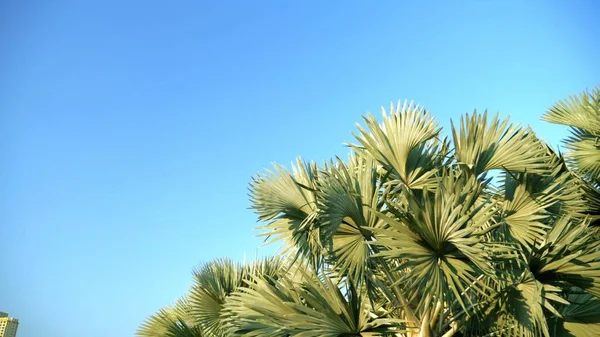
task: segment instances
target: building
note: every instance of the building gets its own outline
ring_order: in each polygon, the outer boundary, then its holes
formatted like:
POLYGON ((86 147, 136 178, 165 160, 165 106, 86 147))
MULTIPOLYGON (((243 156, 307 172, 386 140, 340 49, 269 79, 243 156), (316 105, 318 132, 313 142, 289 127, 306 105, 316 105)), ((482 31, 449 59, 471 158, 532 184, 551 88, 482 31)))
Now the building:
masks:
POLYGON ((16 334, 19 322, 18 323, 18 319, 8 317, 8 313, 0 312, 0 337, 16 337, 16 334))

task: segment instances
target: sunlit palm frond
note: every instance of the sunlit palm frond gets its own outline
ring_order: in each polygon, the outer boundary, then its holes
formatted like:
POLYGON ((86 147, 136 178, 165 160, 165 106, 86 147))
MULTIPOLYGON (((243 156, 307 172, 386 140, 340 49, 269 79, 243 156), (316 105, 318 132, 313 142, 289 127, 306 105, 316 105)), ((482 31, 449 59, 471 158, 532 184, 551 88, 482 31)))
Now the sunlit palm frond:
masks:
POLYGON ((396 106, 390 105, 389 117, 383 109, 383 121, 380 125, 373 116, 369 115, 365 118, 367 130, 358 125, 359 134, 355 135, 360 145, 351 145, 358 152, 365 151, 379 162, 386 171, 390 173, 392 179, 398 179, 411 188, 418 189, 435 184, 434 177, 438 168, 439 159, 437 151, 431 151, 431 147, 436 147, 440 143, 435 139, 439 137, 440 128, 424 107, 411 103, 405 102, 396 106))
MULTIPOLYGON (((267 257, 253 261, 244 265, 242 268, 242 279, 245 281, 253 277, 258 276, 267 278, 278 279, 279 277, 288 273, 292 265, 290 259, 284 255, 278 255, 280 256, 267 257)), ((240 285, 245 287, 245 282, 240 285)))
POLYGON ((473 303, 468 303, 470 297, 466 295, 467 288, 482 296, 486 296, 486 292, 476 280, 482 275, 490 275, 494 272, 489 255, 483 243, 484 234, 492 228, 488 226, 488 221, 493 217, 492 203, 478 200, 483 190, 481 182, 474 177, 450 172, 442 178, 441 185, 433 192, 426 191, 418 196, 409 194, 409 211, 396 219, 380 213, 380 217, 388 224, 389 228, 375 230, 376 238, 375 243, 387 248, 378 255, 399 263, 397 268, 407 270, 405 281, 414 294, 425 294, 440 301, 451 303, 458 302, 465 312, 473 303))
POLYGON ((560 124, 584 130, 593 133, 600 129, 600 116, 599 112, 600 104, 600 85, 590 91, 585 91, 578 95, 574 95, 558 102, 553 106, 542 116, 542 120, 552 123, 560 124))
POLYGON ((202 327, 199 325, 191 326, 185 321, 179 319, 173 324, 169 326, 167 333, 164 337, 201 337, 206 336, 202 332, 202 327))
POLYGON ((487 335, 493 333, 504 336, 555 336, 556 329, 562 329, 564 307, 569 305, 569 297, 564 296, 572 289, 579 289, 578 293, 596 294, 598 290, 600 271, 600 244, 594 231, 587 226, 587 220, 565 216, 554 221, 548 222, 550 228, 539 242, 531 247, 531 251, 525 254, 527 261, 518 261, 512 270, 504 270, 504 278, 495 280, 497 296, 485 313, 483 322, 475 320, 469 323, 473 325, 468 329, 474 335, 487 335))
POLYGON ((223 310, 227 297, 231 295, 238 287, 242 285, 242 278, 243 274, 241 265, 228 259, 218 259, 208 263, 194 271, 194 283, 189 293, 189 299, 191 306, 191 312, 193 316, 201 325, 204 332, 210 336, 219 336, 223 334, 223 310))
POLYGON ((529 128, 523 128, 518 125, 510 124, 508 119, 500 121, 497 113, 488 125, 488 111, 480 114, 475 111, 472 116, 467 115, 461 118, 458 130, 452 122, 452 130, 454 142, 455 154, 457 161, 465 166, 477 175, 493 169, 501 169, 518 172, 545 173, 548 169, 549 159, 546 155, 546 149, 529 128))
POLYGON ((560 101, 550 108, 542 118, 544 120, 553 123, 565 125, 571 127, 571 136, 565 140, 566 148, 569 150, 566 155, 569 161, 582 176, 596 184, 600 183, 600 86, 589 92, 585 91, 577 96, 572 96, 565 100, 560 101))
POLYGON ((228 310, 232 313, 230 331, 233 335, 276 337, 285 336, 320 337, 357 336, 363 332, 393 331, 402 332, 402 322, 393 319, 375 318, 370 315, 370 307, 361 290, 357 289, 350 283, 344 285, 336 284, 328 277, 318 277, 308 270, 300 268, 301 278, 296 280, 286 277, 281 278, 275 282, 271 280, 258 277, 254 278, 250 285, 234 294, 228 304, 228 310))
POLYGON ((140 327, 135 334, 141 337, 203 337, 200 325, 192 316, 191 311, 191 306, 187 298, 182 298, 175 305, 159 310, 159 312, 149 317, 140 327))
POLYGON ((379 197, 381 186, 376 163, 367 156, 359 155, 350 159, 350 166, 340 161, 331 164, 318 183, 319 224, 322 243, 329 249, 332 254, 330 261, 343 275, 347 275, 354 281, 359 283, 362 279, 370 250, 367 242, 373 237, 370 228, 376 226, 379 220, 374 210, 378 209, 380 201, 379 197))
POLYGON ((176 315, 172 312, 172 308, 167 308, 165 309, 161 309, 160 311, 146 319, 139 328, 136 333, 137 336, 144 337, 165 337, 167 334, 169 328, 177 319, 176 315))
POLYGON ((595 183, 600 182, 600 127, 596 133, 596 135, 585 130, 577 129, 572 129, 572 135, 565 140, 566 145, 565 146, 568 151, 566 154, 568 160, 578 171, 582 175, 586 177, 591 181, 595 183))
POLYGON ((316 202, 315 187, 319 172, 316 165, 312 163, 305 164, 299 159, 292 172, 281 166, 275 165, 275 172, 268 172, 255 178, 250 188, 251 194, 252 207, 257 213, 261 221, 269 222, 260 228, 263 232, 262 236, 272 237, 269 242, 283 240, 287 245, 287 249, 296 251, 299 256, 313 260, 319 258, 321 249, 318 230, 314 225, 318 211, 316 202))
POLYGON ((251 195, 252 207, 256 210, 260 220, 265 221, 272 220, 278 217, 293 217, 302 219, 316 210, 315 198, 313 192, 309 189, 314 187, 314 182, 317 176, 316 167, 312 164, 304 164, 299 158, 296 166, 293 166, 293 173, 281 165, 275 165, 274 172, 268 170, 266 174, 255 177, 251 186, 251 195))
POLYGON ((544 181, 537 175, 530 175, 526 173, 516 173, 504 172, 501 178, 501 183, 504 194, 502 205, 502 212, 500 215, 500 221, 504 223, 511 237, 515 239, 523 245, 529 250, 537 243, 542 241, 550 227, 546 222, 548 218, 554 215, 551 211, 551 207, 555 205, 565 198, 562 184, 567 177, 560 178, 554 181, 544 181))

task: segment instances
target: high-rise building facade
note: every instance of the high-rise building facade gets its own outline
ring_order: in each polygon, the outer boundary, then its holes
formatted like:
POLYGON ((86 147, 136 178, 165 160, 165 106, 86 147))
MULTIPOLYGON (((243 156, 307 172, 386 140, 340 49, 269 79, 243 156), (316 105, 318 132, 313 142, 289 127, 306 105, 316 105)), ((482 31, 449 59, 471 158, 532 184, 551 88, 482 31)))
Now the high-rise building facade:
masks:
POLYGON ((0 337, 16 337, 16 334, 19 322, 18 323, 18 319, 8 317, 8 313, 0 312, 0 337))

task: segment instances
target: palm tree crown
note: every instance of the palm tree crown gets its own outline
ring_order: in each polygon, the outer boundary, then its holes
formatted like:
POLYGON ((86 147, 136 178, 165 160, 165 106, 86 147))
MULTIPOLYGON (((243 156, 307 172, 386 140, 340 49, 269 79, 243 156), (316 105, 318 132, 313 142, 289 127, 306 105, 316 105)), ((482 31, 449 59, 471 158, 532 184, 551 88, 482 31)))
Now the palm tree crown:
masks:
POLYGON ((149 318, 138 330, 138 336, 202 336, 329 337, 356 336, 600 336, 600 142, 600 87, 556 104, 542 117, 547 121, 571 126, 572 135, 567 140, 565 156, 538 139, 532 130, 477 110, 451 126, 451 138, 443 138, 439 125, 425 108, 405 101, 384 110, 381 122, 369 114, 358 128, 348 160, 335 159, 320 165, 299 160, 289 169, 279 166, 255 177, 251 185, 251 202, 262 224, 262 236, 283 243, 284 258, 268 259, 242 266, 230 260, 212 261, 194 272, 195 283, 183 300, 149 318))

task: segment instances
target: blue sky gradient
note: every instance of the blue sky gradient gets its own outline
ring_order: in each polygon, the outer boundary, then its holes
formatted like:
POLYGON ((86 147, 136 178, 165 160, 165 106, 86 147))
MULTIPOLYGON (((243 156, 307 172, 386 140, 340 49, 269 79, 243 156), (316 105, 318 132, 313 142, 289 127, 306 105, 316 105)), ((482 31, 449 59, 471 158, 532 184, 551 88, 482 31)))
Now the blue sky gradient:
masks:
MULTIPOLYGON (((426 105, 444 126, 475 108, 510 115, 513 121, 531 125, 543 139, 556 146, 568 130, 539 121, 543 112, 557 100, 600 83, 600 21, 596 20, 600 7, 597 1, 446 1, 428 2, 264 1, 165 2, 161 1, 5 1, 0 4, 0 261, 0 309, 20 319, 19 337, 81 337, 131 336, 144 318, 183 294, 191 282, 191 268, 216 257, 226 256, 240 260, 254 255, 262 240, 255 237, 256 216, 249 210, 248 185, 252 176, 274 162, 287 164, 299 156, 320 162, 336 155, 344 157, 356 123, 367 110, 379 115, 380 105, 407 98, 426 105)), ((272 253, 276 247, 260 248, 260 255, 272 253)))

